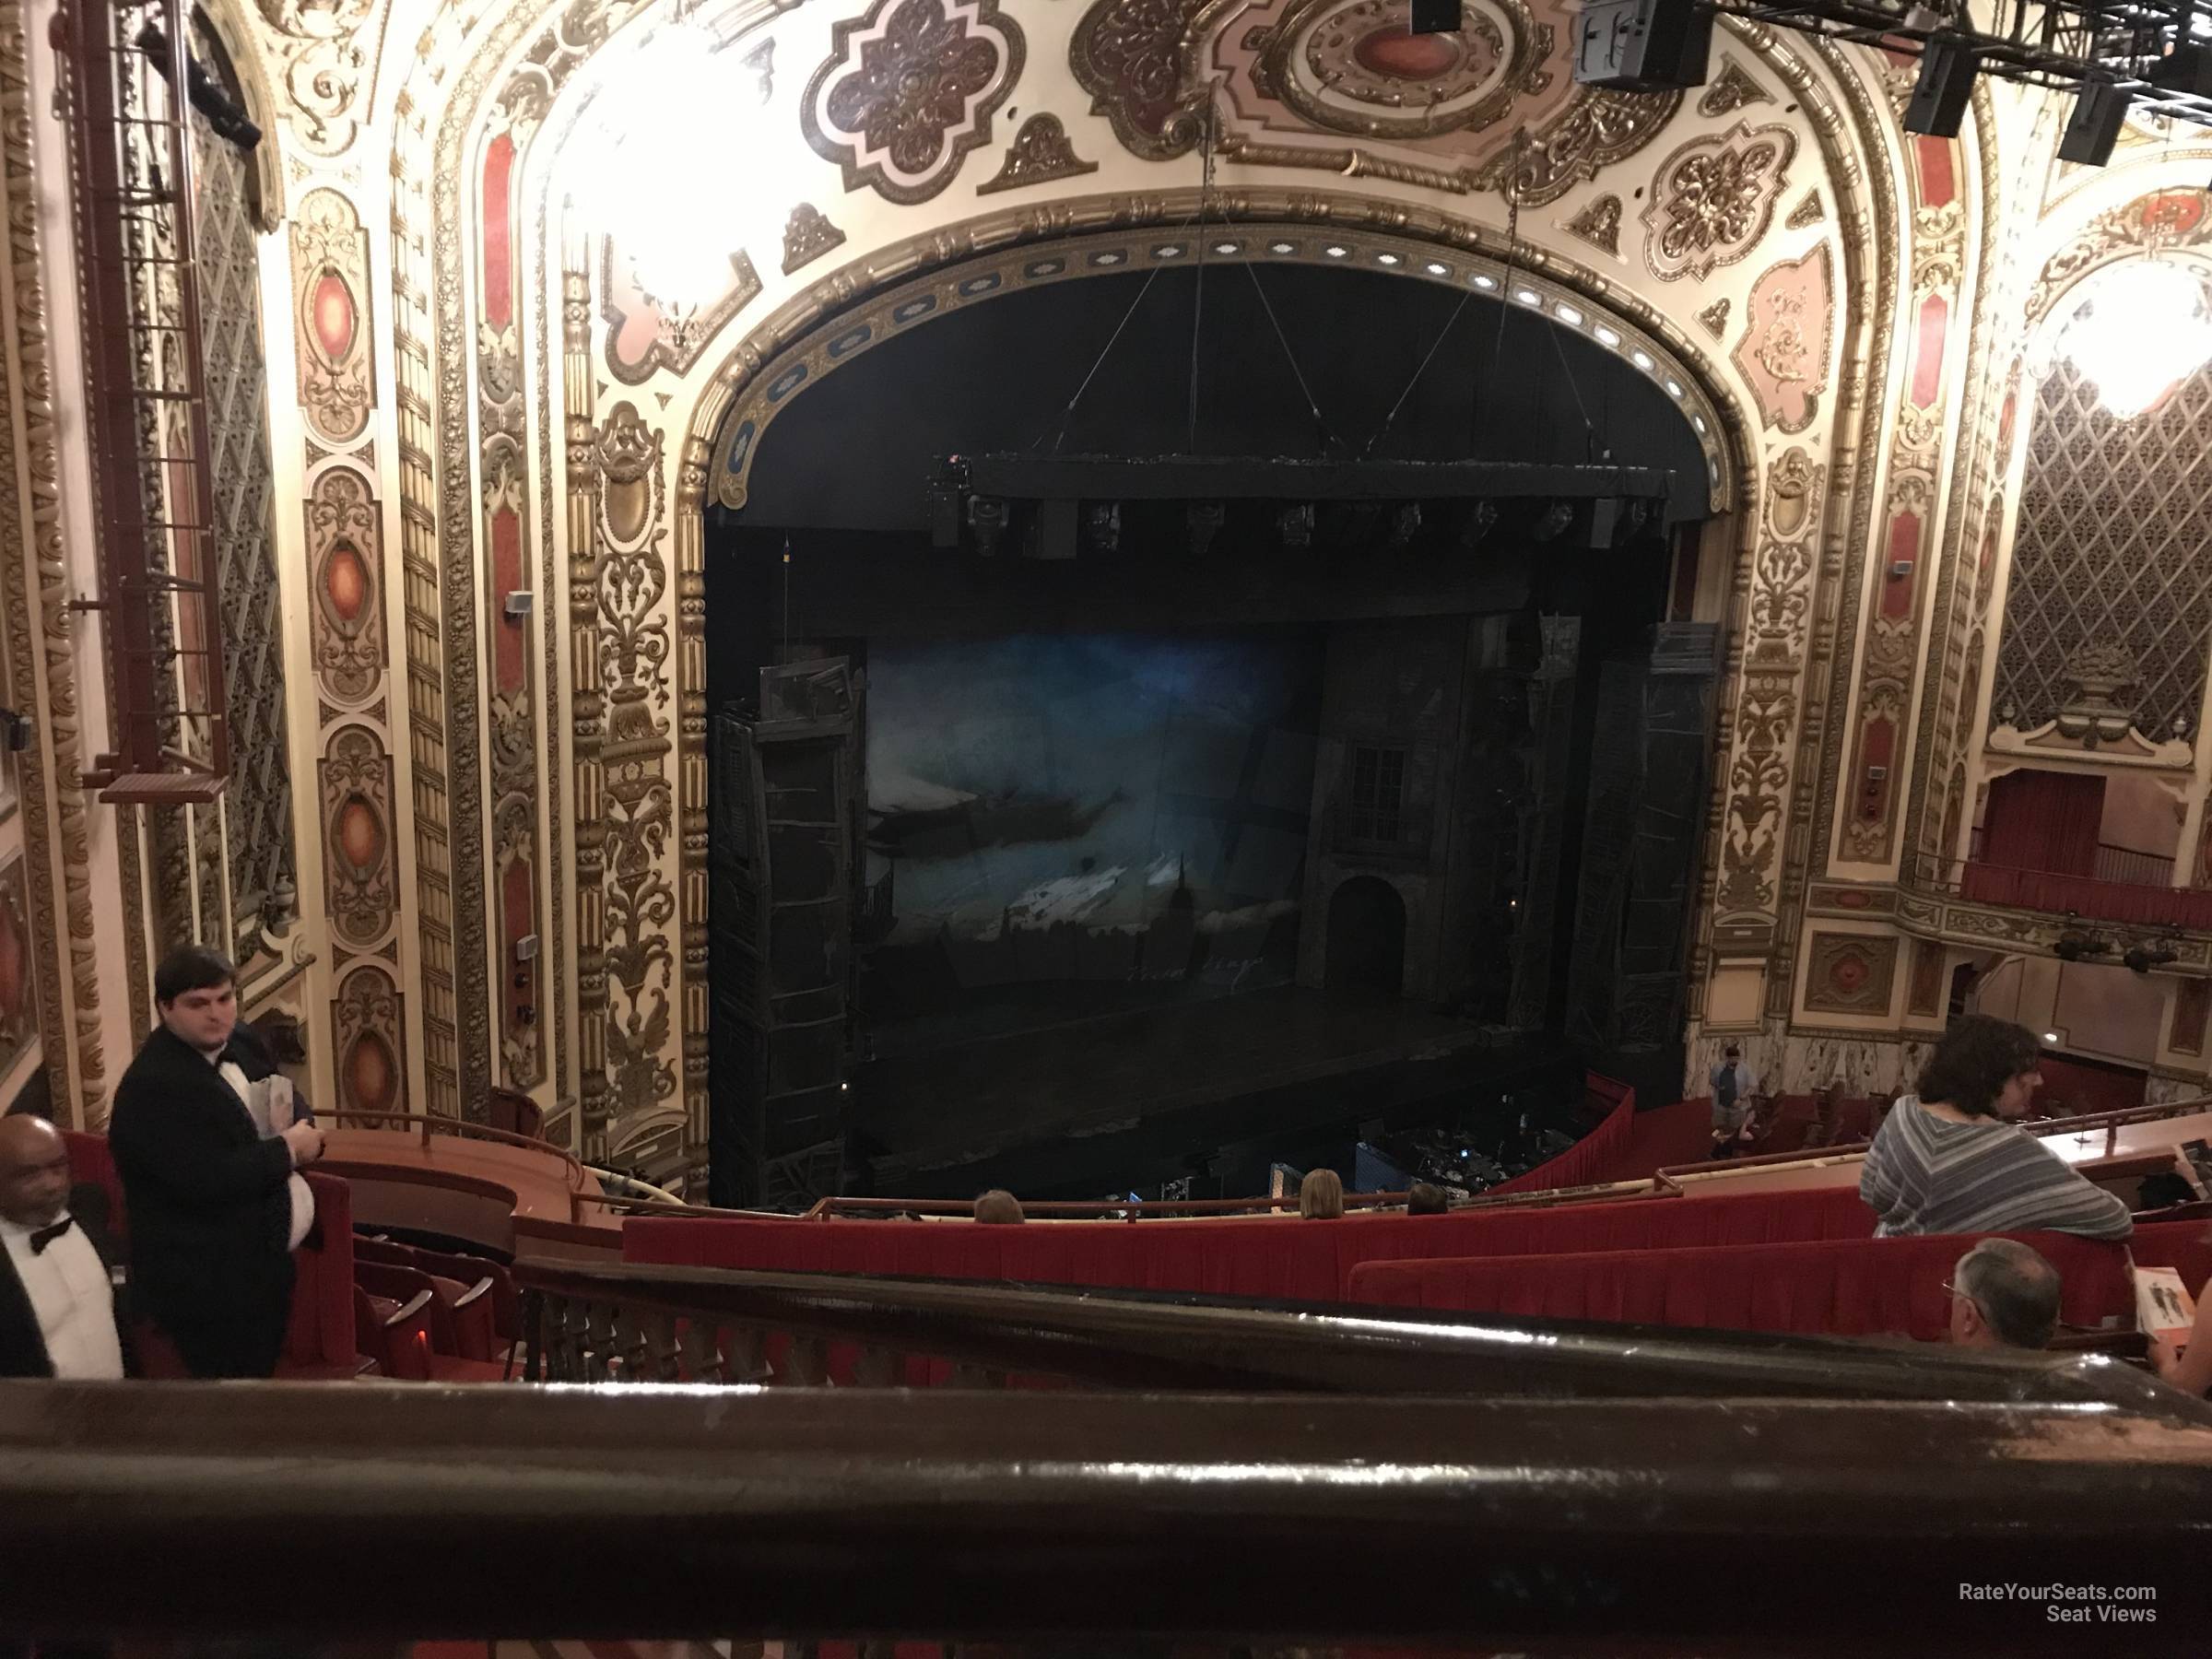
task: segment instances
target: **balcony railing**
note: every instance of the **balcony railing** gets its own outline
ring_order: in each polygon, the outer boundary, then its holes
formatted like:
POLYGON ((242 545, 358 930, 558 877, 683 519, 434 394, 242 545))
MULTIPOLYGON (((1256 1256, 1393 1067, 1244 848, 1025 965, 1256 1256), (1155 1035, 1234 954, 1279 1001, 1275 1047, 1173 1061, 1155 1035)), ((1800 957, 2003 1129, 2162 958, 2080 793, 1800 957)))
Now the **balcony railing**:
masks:
MULTIPOLYGON (((2002 866, 1972 859, 1945 862, 1923 858, 1914 865, 1918 887, 1943 891, 1971 902, 2022 909, 2138 927, 2212 931, 2212 888, 2191 888, 2002 866)), ((2151 855, 2129 854, 2133 858, 2147 859, 2151 855)))

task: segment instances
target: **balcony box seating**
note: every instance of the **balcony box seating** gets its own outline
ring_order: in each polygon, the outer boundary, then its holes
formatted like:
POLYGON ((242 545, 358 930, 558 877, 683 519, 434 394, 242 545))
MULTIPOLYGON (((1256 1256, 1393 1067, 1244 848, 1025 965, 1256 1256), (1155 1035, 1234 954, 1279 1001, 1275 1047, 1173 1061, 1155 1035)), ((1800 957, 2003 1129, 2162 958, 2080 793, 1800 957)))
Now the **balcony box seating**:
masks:
POLYGON ((427 1380, 441 1382, 500 1382, 507 1375, 505 1366, 492 1357, 495 1344, 488 1278, 466 1285, 414 1268, 362 1260, 354 1265, 355 1284, 371 1296, 407 1309, 427 1293, 428 1341, 416 1341, 420 1365, 403 1356, 396 1375, 408 1380, 418 1369, 427 1380))
MULTIPOLYGON (((1516 1258, 1472 1257, 1366 1263, 1350 1273, 1349 1300, 1393 1306, 1671 1326, 1852 1336, 1894 1335, 1936 1341, 1947 1332, 1949 1302, 1943 1285, 1974 1239, 1960 1234, 1909 1238, 1614 1251, 1516 1258)), ((2133 1306, 2124 1246, 2059 1233, 2016 1234, 2052 1260, 2063 1277, 2062 1322, 2092 1328, 2111 1319, 2132 1324, 2133 1306)))
POLYGON ((1064 1284, 1324 1301, 1347 1300, 1352 1271, 1362 1264, 1415 1257, 1500 1255, 1871 1238, 1873 1213, 1849 1187, 1740 1194, 1733 1197, 1647 1199, 1518 1211, 1469 1211, 1436 1217, 1357 1216, 1329 1222, 1251 1218, 1124 1224, 1102 1222, 979 1226, 964 1222, 641 1218, 624 1224, 624 1260, 629 1263, 1064 1284))
MULTIPOLYGON (((350 1188, 345 1181, 309 1171, 305 1178, 316 1202, 317 1230, 294 1255, 297 1276, 284 1349, 276 1374, 281 1381, 349 1380, 361 1372, 364 1359, 357 1348, 353 1299, 353 1241, 350 1188)), ((104 1136, 65 1131, 73 1181, 99 1184, 108 1195, 110 1234, 127 1250, 129 1231, 123 1188, 104 1136)), ((150 1378, 182 1378, 185 1371, 171 1344, 145 1321, 132 1334, 141 1371, 150 1378)))

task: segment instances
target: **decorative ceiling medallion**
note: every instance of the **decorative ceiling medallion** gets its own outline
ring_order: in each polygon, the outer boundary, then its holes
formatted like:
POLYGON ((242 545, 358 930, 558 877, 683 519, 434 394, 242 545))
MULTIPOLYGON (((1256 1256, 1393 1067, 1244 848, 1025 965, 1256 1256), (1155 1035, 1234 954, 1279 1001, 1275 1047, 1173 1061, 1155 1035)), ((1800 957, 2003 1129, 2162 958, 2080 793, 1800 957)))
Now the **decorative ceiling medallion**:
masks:
POLYGON ((998 175, 978 187, 978 194, 994 194, 1097 172, 1099 164, 1078 159, 1060 118, 1050 113, 1038 113, 1024 122, 1009 147, 998 175))
POLYGON ((1608 194, 1596 198, 1564 224, 1566 231, 1613 257, 1619 258, 1618 240, 1623 213, 1623 203, 1618 195, 1608 194))
POLYGON ((1706 87, 1696 106, 1699 114, 1711 118, 1719 118, 1755 103, 1771 103, 1774 98, 1732 57, 1724 56, 1722 68, 1706 87))
POLYGON ((802 109, 803 134, 818 155, 841 166, 845 191, 873 188, 887 200, 908 206, 928 201, 950 185, 968 152, 992 142, 992 117, 1011 93, 1022 69, 1026 47, 1020 27, 999 11, 997 0, 878 0, 865 17, 834 25, 831 55, 818 69, 806 89, 802 109))
POLYGON ((1069 41, 1069 65, 1079 86, 1091 97, 1090 113, 1106 115, 1123 147, 1145 159, 1170 160, 1194 148, 1202 134, 1206 91, 1193 88, 1183 75, 1183 46, 1186 31, 1208 0, 1094 0, 1069 41))
POLYGON ((1785 220, 1785 227, 1789 229, 1803 229, 1821 222, 1826 215, 1820 192, 1817 189, 1812 191, 1790 212, 1785 220))
POLYGON ((1831 253, 1826 241, 1799 259, 1779 263, 1761 275, 1747 299, 1745 331, 1732 359, 1757 397, 1764 423, 1790 435, 1805 430, 1814 420, 1829 378, 1833 303, 1831 253))
POLYGON ((1731 300, 1724 298, 1696 312, 1697 319, 1717 341, 1724 336, 1731 308, 1731 300))
POLYGON ((1457 34, 1410 33, 1410 0, 1340 0, 1311 10, 1288 6, 1265 34, 1252 76, 1255 87, 1281 101, 1316 129, 1364 136, 1428 139, 1445 133, 1479 131, 1504 117, 1519 94, 1536 92, 1549 84, 1544 66, 1555 45, 1552 29, 1535 24, 1520 0, 1467 0, 1457 34))
POLYGON ((1747 258, 1770 227, 1798 141, 1791 129, 1774 124, 1753 129, 1741 122, 1728 133, 1700 137, 1677 148, 1663 162, 1653 180, 1651 202, 1641 218, 1649 232, 1645 260, 1661 280, 1704 279, 1716 268, 1747 258))
POLYGON ((842 244, 846 240, 845 233, 834 226, 819 209, 803 202, 793 209, 783 234, 782 272, 788 276, 842 244))

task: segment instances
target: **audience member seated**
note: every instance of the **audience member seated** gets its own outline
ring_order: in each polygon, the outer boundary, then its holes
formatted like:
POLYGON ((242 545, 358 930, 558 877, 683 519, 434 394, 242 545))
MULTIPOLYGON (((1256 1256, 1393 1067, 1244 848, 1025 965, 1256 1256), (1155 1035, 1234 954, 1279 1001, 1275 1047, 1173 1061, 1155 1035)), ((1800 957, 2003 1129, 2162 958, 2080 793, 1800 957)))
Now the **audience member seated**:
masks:
POLYGON ((1449 1206, 1447 1196, 1441 1187, 1428 1182, 1416 1182, 1408 1189, 1407 1215, 1432 1215, 1447 1213, 1449 1206))
POLYGON ((1017 1224, 1024 1222, 1026 1218, 1019 1202, 1011 1193, 1003 1189, 991 1189, 979 1195, 974 1202, 973 1218, 976 1222, 987 1224, 1017 1224))
POLYGON ((68 1149, 62 1134, 42 1119, 27 1114, 0 1118, 0 1377, 84 1381, 122 1379, 125 1372, 124 1335, 128 1318, 119 1317, 110 1263, 116 1259, 105 1235, 105 1193, 89 1182, 72 1188, 68 1149))
POLYGON ((1341 1179, 1335 1171, 1326 1169, 1316 1169, 1307 1172, 1300 1183, 1299 1205, 1300 1218, 1311 1219, 1341 1218, 1345 1213, 1345 1195, 1341 1179))
POLYGON ((2009 1022, 1974 1014, 1958 1020, 1940 1039, 1919 1077, 1917 1094, 1902 1095, 1883 1123, 1865 1159, 1859 1192, 1880 1219, 1877 1236, 2054 1230, 2110 1241, 2127 1238, 2133 1222, 2125 1203, 2088 1182, 2040 1141, 2008 1122, 2026 1113, 2040 1078, 2040 1044, 2032 1032, 2009 1022))
POLYGON ((1949 1327, 1951 1342, 1960 1347, 1984 1348, 2005 1347, 2039 1350, 2047 1347, 2055 1332, 2061 1302, 2061 1278, 2053 1265, 2035 1249, 2017 1240, 1985 1239, 1960 1258, 1946 1288, 1951 1296, 1949 1327))

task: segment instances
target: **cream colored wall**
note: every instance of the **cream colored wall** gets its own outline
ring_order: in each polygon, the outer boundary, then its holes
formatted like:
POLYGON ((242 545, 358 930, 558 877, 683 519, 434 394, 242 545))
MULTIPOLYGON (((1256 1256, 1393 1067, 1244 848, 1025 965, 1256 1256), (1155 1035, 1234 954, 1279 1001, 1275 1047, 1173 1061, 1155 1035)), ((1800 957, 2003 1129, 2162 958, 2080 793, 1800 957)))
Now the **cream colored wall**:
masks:
MULTIPOLYGON (((723 416, 819 317, 954 264, 1033 242, 1172 233, 1197 207, 1203 159, 1135 154, 1070 64, 1085 6, 1014 0, 1025 61, 990 135, 926 201, 897 204, 818 154, 800 130, 806 88, 845 59, 857 6, 701 5, 693 15, 725 40, 726 129, 748 102, 770 48, 770 91, 740 153, 711 141, 691 159, 706 206, 746 193, 744 248, 760 288, 630 384, 610 366, 594 100, 612 97, 667 13, 624 0, 577 6, 361 0, 314 18, 222 0, 282 186, 284 220, 263 251, 300 874, 300 953, 313 960, 288 992, 307 1021, 315 1090, 343 1103, 360 1084, 346 1031, 380 1030, 398 1055, 410 1110, 468 1111, 484 1085, 515 1080, 493 999, 512 961, 497 897, 496 777, 528 777, 543 1077, 526 1087, 588 1156, 643 1159, 663 1178, 700 1170, 704 1132, 703 656, 699 515, 723 416), (386 649, 377 692, 339 708, 317 688, 309 495, 337 467, 357 470, 373 494, 386 649), (308 219, 335 202, 359 225, 359 314, 373 409, 359 435, 333 441, 302 401, 308 219), (336 936, 318 781, 343 728, 366 730, 390 761, 390 894, 366 943, 336 936), (519 629, 535 688, 524 707, 495 707, 488 499, 519 500, 532 613, 519 629), (514 141, 518 316, 506 339, 486 318, 478 179, 488 144, 514 141), (1088 172, 986 194, 1025 119, 1053 113, 1088 172), (843 241, 787 274, 782 228, 802 203, 828 217, 843 241), (387 975, 397 1000, 353 996, 387 975)), ((2023 231, 2004 202, 2040 192, 2050 135, 2030 99, 1985 95, 1958 151, 1959 224, 1937 233, 1917 220, 1894 74, 1866 53, 1727 24, 1717 48, 1764 100, 1702 114, 1697 92, 1641 149, 1519 214, 1512 258, 1547 300, 1643 333, 1675 362, 1726 441, 1727 512, 1703 534, 1695 614, 1728 625, 1728 674, 1696 953, 1689 1072, 1700 1078, 1724 1031, 1786 1080, 1842 1067, 1874 1087, 1900 1074, 1938 1017, 1910 1013, 1909 857, 1929 844, 1954 754, 1979 782, 1981 706, 1920 718, 1931 695, 1958 700, 1971 626, 1953 592, 2017 459, 1992 440, 2014 306, 2067 229, 2157 178, 2202 173, 2192 154, 2069 186, 2023 231), (1702 275, 1664 280, 1648 258, 1650 185, 1670 157, 1743 124, 1785 128, 1796 151, 1755 245, 1702 275), (1736 349, 1759 280, 1825 248, 1836 305, 1820 400, 1794 431, 1763 414, 1736 349), (1894 822, 1880 857, 1852 835, 1853 748, 1867 708, 1901 699, 1894 822), (1870 619, 1883 587, 1883 512, 1925 493, 1927 566, 1898 665, 1870 619), (1915 317, 1901 297, 1934 286, 1959 297, 1942 372, 1959 392, 1926 432, 1900 406, 1915 317), (1843 934, 1895 947, 1883 1005, 1823 1013, 1812 971, 1818 936, 1843 934), (1607 195, 1623 205, 1611 254, 1572 227, 1607 195), (1874 909, 1835 911, 1822 889, 1865 889, 1874 909)), ((1410 147, 1371 146, 1395 160, 1327 171, 1221 156, 1207 197, 1218 223, 1304 223, 1352 245, 1428 247, 1458 265, 1503 253, 1509 204, 1410 147)), ((102 965, 49 1023, 111 1083, 130 1046, 126 913, 110 809, 87 812, 85 875, 73 900, 50 855, 47 888, 102 965)), ((49 296, 69 294, 59 220, 41 239, 49 296)), ((89 700, 100 686, 92 629, 77 626, 71 661, 89 700)), ((88 484, 65 474, 64 516, 82 527, 88 484)))

